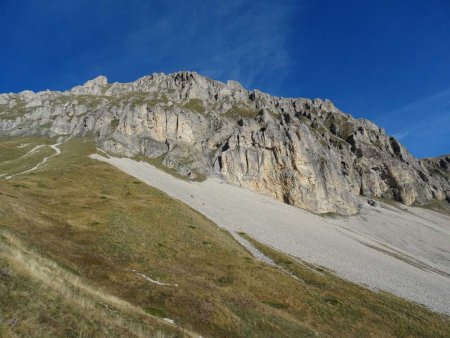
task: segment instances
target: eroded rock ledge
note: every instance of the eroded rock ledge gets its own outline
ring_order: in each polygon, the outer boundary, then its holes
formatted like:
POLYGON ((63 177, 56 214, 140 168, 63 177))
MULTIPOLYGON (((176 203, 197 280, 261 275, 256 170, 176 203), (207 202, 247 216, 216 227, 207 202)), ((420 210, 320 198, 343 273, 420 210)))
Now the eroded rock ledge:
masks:
POLYGON ((37 134, 65 138, 75 135, 94 137, 101 149, 129 157, 140 155, 157 159, 165 166, 176 169, 181 175, 194 179, 199 175, 219 175, 227 181, 253 190, 267 193, 290 204, 318 213, 335 212, 343 214, 356 214, 358 207, 357 194, 397 200, 405 204, 422 203, 435 199, 450 201, 450 156, 434 159, 416 160, 395 138, 385 135, 385 131, 366 119, 356 119, 340 111, 329 100, 277 98, 256 90, 248 91, 235 81, 223 83, 203 77, 194 72, 179 72, 167 75, 155 74, 141 78, 134 82, 108 84, 106 78, 101 76, 65 92, 48 91, 36 93, 28 91, 17 94, 0 94, 0 135, 24 135, 37 134))

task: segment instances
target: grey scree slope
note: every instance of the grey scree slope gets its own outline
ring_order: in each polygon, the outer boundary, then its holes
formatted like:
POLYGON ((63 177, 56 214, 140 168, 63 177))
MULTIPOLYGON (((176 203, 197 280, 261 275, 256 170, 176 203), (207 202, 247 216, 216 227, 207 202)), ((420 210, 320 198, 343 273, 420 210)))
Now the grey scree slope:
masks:
POLYGON ((364 200, 361 212, 352 217, 331 220, 285 205, 281 201, 317 213, 357 214, 361 204, 361 196, 374 196, 399 201, 407 205, 445 199, 450 202, 450 155, 427 159, 416 159, 396 139, 385 134, 384 130, 368 120, 355 118, 339 110, 329 100, 275 97, 255 90, 247 90, 234 80, 224 83, 208 79, 193 72, 180 72, 171 74, 153 74, 129 83, 108 83, 106 78, 101 76, 64 92, 47 91, 0 94, 0 136, 18 136, 41 135, 55 137, 59 144, 76 135, 93 137, 98 147, 110 153, 130 157, 139 155, 160 160, 162 164, 189 178, 202 174, 210 178, 202 184, 181 181, 160 172, 148 165, 125 159, 109 159, 111 163, 192 206, 232 233, 236 231, 245 231, 260 241, 312 263, 322 265, 355 282, 382 289, 425 304, 438 311, 449 313, 449 264, 450 260, 449 235, 450 219, 432 212, 404 206, 402 211, 393 207, 368 208, 364 200), (228 183, 250 189, 256 193, 220 183, 218 177, 228 183), (266 193, 275 199, 257 193, 266 193))
POLYGON ((285 204, 270 197, 228 184, 214 178, 201 183, 181 180, 159 170, 145 162, 139 162, 126 158, 107 158, 97 155, 91 155, 92 158, 106 162, 154 187, 159 189, 191 206, 211 219, 221 227, 233 233, 243 231, 263 243, 314 264, 322 266, 334 271, 340 276, 373 289, 381 289, 425 305, 436 311, 450 314, 450 217, 431 211, 415 207, 401 206, 403 210, 383 204, 377 208, 369 207, 364 203, 359 215, 332 219, 326 219, 295 207, 285 204))

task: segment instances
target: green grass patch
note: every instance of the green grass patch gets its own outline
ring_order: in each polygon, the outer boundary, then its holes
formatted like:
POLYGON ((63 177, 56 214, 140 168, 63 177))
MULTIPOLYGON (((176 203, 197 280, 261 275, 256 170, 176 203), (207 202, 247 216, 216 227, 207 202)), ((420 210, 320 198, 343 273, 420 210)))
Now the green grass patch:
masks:
POLYGON ((149 106, 154 106, 158 104, 167 104, 169 101, 166 95, 155 96, 150 93, 146 92, 130 92, 121 95, 117 97, 113 97, 110 101, 111 106, 123 104, 130 104, 132 108, 139 106, 141 106, 145 104, 149 106))
POLYGON ((206 180, 207 178, 206 176, 194 170, 194 174, 196 175, 196 179, 191 179, 178 173, 176 169, 167 167, 163 164, 164 156, 166 155, 162 155, 156 158, 150 158, 142 155, 138 155, 132 158, 135 159, 133 160, 146 162, 148 163, 160 170, 165 172, 179 179, 187 181, 202 182, 206 180))
POLYGON ((9 105, 0 105, 0 119, 7 120, 15 120, 16 118, 24 116, 27 112, 32 111, 28 108, 26 108, 26 102, 18 98, 14 98, 10 100, 14 103, 10 108, 9 105))
POLYGON ((445 200, 432 200, 424 204, 416 204, 413 206, 425 209, 430 210, 448 215, 450 215, 450 203, 445 200))
POLYGON ((258 109, 251 108, 243 106, 233 106, 232 108, 227 111, 224 115, 228 117, 235 118, 239 117, 248 118, 254 118, 259 113, 258 109))
POLYGON ((115 131, 117 128, 119 124, 119 120, 114 118, 114 119, 111 120, 110 125, 112 130, 115 131))
POLYGON ((192 99, 186 103, 182 105, 182 108, 189 110, 193 112, 196 112, 201 114, 205 113, 206 109, 205 108, 202 100, 198 99, 192 99))
POLYGON ((338 213, 334 212, 325 212, 327 213, 322 213, 318 215, 325 218, 336 219, 340 218, 343 216, 338 213))
POLYGON ((146 307, 144 311, 154 316, 160 317, 161 318, 165 318, 167 317, 166 313, 162 309, 151 307, 146 307))
POLYGON ((227 286, 233 284, 233 280, 235 280, 230 276, 223 276, 219 278, 218 277, 217 281, 220 286, 227 286))
POLYGON ((288 305, 281 303, 270 301, 263 301, 262 303, 270 306, 276 309, 284 309, 288 308, 288 305))
MULTIPOLYGON (((400 210, 405 211, 406 209, 404 205, 401 202, 386 198, 380 197, 374 197, 372 196, 371 198, 377 201, 385 204, 396 208, 400 210)), ((381 205, 382 207, 384 206, 382 205, 381 205)))

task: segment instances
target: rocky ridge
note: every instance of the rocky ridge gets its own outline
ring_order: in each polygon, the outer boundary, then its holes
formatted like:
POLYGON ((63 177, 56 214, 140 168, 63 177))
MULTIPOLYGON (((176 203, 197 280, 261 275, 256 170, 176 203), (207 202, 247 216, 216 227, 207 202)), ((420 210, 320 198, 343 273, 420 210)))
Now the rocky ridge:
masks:
POLYGON ((208 79, 193 72, 180 72, 166 75, 160 73, 142 77, 134 82, 109 84, 103 75, 65 92, 46 91, 37 93, 26 91, 16 94, 0 94, 0 135, 45 135, 63 140, 74 135, 94 137, 100 148, 111 153, 131 157, 138 155, 159 160, 164 165, 191 179, 201 175, 222 177, 227 182, 271 195, 287 203, 318 213, 334 212, 347 215, 356 213, 359 206, 357 195, 379 197, 396 200, 406 204, 423 203, 435 199, 450 201, 450 156, 420 160, 412 156, 396 139, 385 134, 384 130, 365 119, 356 119, 336 108, 329 100, 274 97, 256 90, 246 90, 239 83, 232 81, 225 83, 208 79))

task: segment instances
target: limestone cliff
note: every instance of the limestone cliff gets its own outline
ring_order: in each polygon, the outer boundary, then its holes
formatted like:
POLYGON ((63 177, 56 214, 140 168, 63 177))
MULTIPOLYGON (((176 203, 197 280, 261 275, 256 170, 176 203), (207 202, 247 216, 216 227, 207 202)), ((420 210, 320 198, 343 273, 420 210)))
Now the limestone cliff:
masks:
POLYGON ((108 84, 106 78, 101 76, 65 92, 48 91, 36 93, 28 91, 17 94, 0 94, 0 135, 21 135, 40 134, 63 139, 74 135, 93 136, 101 149, 125 156, 141 155, 160 159, 164 165, 176 169, 180 174, 193 179, 199 174, 220 176, 230 183, 267 193, 287 203, 319 213, 334 212, 353 215, 358 209, 357 195, 375 196, 398 200, 406 204, 424 203, 432 199, 450 199, 450 158, 420 160, 413 157, 396 139, 385 134, 383 130, 368 120, 355 118, 340 111, 328 100, 279 98, 254 90, 250 92, 234 81, 224 83, 208 79, 193 72, 181 72, 172 74, 155 74, 141 78, 134 82, 108 84))

